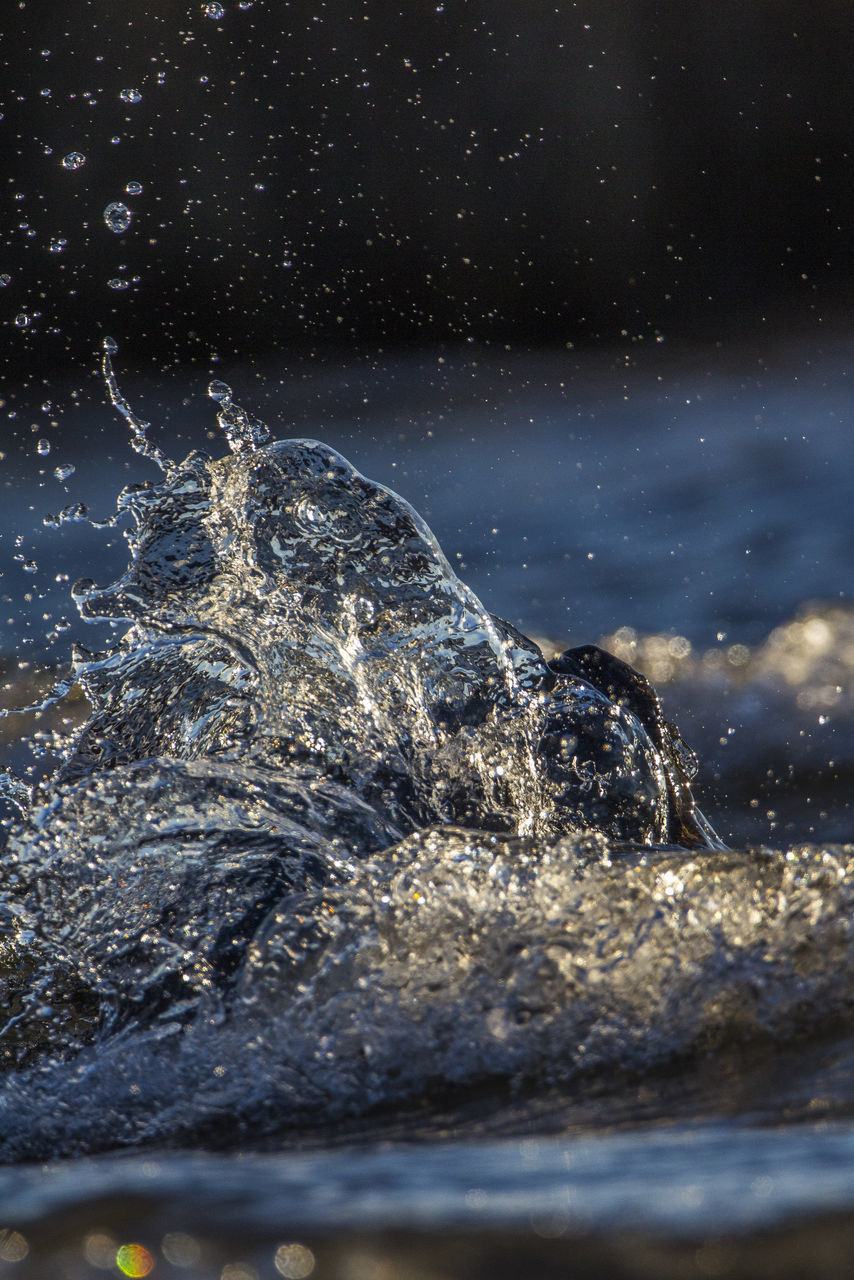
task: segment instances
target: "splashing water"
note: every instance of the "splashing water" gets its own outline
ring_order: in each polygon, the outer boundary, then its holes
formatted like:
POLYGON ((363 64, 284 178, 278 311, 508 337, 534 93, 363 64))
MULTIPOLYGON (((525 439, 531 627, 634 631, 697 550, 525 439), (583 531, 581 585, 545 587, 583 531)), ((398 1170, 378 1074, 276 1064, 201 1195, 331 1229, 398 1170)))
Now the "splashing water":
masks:
POLYGON ((131 519, 129 569, 109 587, 80 581, 72 592, 84 619, 109 621, 124 634, 103 654, 76 651, 73 670, 41 707, 82 686, 92 710, 55 772, 32 793, 9 776, 3 786, 24 814, 7 838, 0 915, 6 1022, 0 1038, 3 1152, 11 1159, 210 1132, 212 1118, 228 1112, 235 1141, 248 1142, 260 1116, 264 1133, 341 1116, 454 1085, 501 1079, 573 1080, 580 1072, 635 1069, 734 1035, 798 1034, 814 1015, 848 1007, 854 995, 854 953, 848 940, 854 849, 803 847, 785 854, 725 851, 690 796, 691 757, 645 680, 590 645, 547 663, 537 646, 489 612, 453 572, 428 527, 401 497, 362 476, 340 454, 315 440, 274 440, 218 380, 208 387, 231 453, 169 460, 121 394, 111 364, 115 341, 103 340, 105 384, 138 453, 157 464, 162 478, 123 491, 115 518, 131 519))

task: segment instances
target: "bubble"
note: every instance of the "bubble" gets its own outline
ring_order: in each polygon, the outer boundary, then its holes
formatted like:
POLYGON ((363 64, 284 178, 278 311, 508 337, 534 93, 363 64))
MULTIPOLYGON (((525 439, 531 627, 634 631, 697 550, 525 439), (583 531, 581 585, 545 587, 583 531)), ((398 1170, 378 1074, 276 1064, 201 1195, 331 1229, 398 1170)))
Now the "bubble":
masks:
POLYGON ((126 193, 133 196, 141 194, 143 190, 143 185, 137 181, 129 181, 126 185, 125 189, 126 193))
POLYGON ((211 381, 208 387, 208 396, 219 403, 224 404, 230 403, 232 398, 232 390, 230 386, 223 381, 216 379, 211 381))
POLYGON ((16 326, 23 329, 28 327, 31 322, 31 317, 24 312, 22 312, 15 316, 15 322, 16 326))
POLYGON ((210 0, 202 6, 203 16, 216 20, 222 19, 225 15, 225 9, 223 5, 216 0, 210 0))
POLYGON ((44 456, 50 453, 51 447, 51 442, 44 438, 40 438, 37 443, 37 450, 38 454, 44 456))
POLYGON ((2 273, 4 274, 0 274, 0 287, 6 287, 11 281, 11 275, 7 273, 2 273))
POLYGON ((115 1264, 123 1275, 136 1279, 148 1276, 155 1266, 155 1261, 149 1250, 139 1243, 131 1243, 120 1246, 115 1257, 115 1264))
POLYGON ((0 1233, 0 1260, 10 1262, 18 1262, 23 1260, 29 1252, 29 1245, 25 1237, 19 1232, 5 1228, 0 1233))
POLYGON ((200 1244, 193 1236, 179 1232, 165 1234, 161 1244, 161 1251, 165 1259, 174 1266, 185 1268, 192 1267, 199 1263, 202 1253, 200 1244))
POLYGON ((86 156, 78 151, 72 151, 64 156, 61 162, 63 168, 67 170, 76 170, 83 166, 86 162, 86 156))
POLYGON ((123 202, 112 202, 105 208, 103 216, 107 227, 116 234, 120 234, 126 231, 130 225, 132 218, 132 212, 123 202))
POLYGON ((56 254, 61 253, 67 245, 67 239, 60 237, 52 237, 48 246, 49 252, 56 254))
POLYGON ((54 476, 60 481, 64 481, 70 477, 75 471, 76 469, 74 464, 63 464, 56 467, 54 471, 54 476))
POLYGON ((289 1280, 305 1280, 313 1272, 315 1265, 315 1258, 311 1250, 299 1243, 280 1245, 276 1252, 274 1260, 274 1265, 279 1274, 289 1280))
POLYGON ((133 87, 121 90, 120 95, 120 99, 124 102, 134 104, 142 100, 142 94, 139 89, 133 87))
POLYGON ((109 288, 116 290, 126 290, 129 286, 129 280, 113 277, 107 283, 109 288))

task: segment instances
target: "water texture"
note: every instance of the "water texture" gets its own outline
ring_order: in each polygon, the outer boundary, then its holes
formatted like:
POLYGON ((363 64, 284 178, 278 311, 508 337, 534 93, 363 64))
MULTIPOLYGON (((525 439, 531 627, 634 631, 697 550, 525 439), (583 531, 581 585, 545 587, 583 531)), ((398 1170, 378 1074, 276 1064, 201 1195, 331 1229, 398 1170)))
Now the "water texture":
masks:
POLYGON ((125 489, 117 510, 131 521, 129 569, 110 587, 80 581, 73 590, 84 617, 115 623, 122 637, 105 653, 76 652, 73 679, 85 690, 92 712, 6 842, 3 906, 6 1003, 3 1153, 13 1160, 160 1141, 249 1142, 463 1087, 564 1085, 593 1073, 635 1071, 734 1040, 791 1037, 849 1011, 853 993, 849 894, 851 846, 802 845, 785 850, 726 850, 691 798, 692 757, 644 679, 589 645, 548 663, 537 646, 487 611, 453 572, 423 520, 393 492, 364 478, 331 448, 310 440, 270 442, 266 428, 233 403, 226 384, 211 384, 230 453, 215 460, 196 451, 178 464, 165 459, 119 392, 106 353, 107 383, 139 449, 162 467, 163 479, 125 489))

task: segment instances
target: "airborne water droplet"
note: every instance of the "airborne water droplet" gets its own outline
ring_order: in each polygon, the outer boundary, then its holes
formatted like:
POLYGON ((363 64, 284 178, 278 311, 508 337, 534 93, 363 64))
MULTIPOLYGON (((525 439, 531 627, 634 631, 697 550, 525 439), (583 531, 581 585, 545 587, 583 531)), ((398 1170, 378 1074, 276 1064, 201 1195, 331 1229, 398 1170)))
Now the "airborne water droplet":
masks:
POLYGON ((31 322, 30 316, 23 312, 22 312, 15 316, 15 325, 20 328, 25 328, 29 326, 31 322))
POLYGON ((59 481, 63 481, 69 478, 74 473, 76 468, 74 464, 63 464, 56 467, 54 471, 54 475, 59 481))
POLYGON ((208 387, 208 396, 219 403, 224 404, 230 404, 232 397, 232 390, 230 386, 223 381, 215 379, 211 381, 208 387))
POLYGON ((50 441, 44 438, 40 438, 37 443, 37 450, 38 454, 44 456, 50 453, 51 447, 50 441))
POLYGON ((23 563, 23 570, 28 573, 32 574, 38 571, 38 566, 36 560, 28 560, 23 563))
POLYGON ((129 181, 126 185, 125 189, 126 193, 133 196, 141 194, 143 187, 141 183, 137 181, 129 181))
POLYGON ((121 100, 127 103, 138 103, 142 98, 142 93, 136 88, 122 89, 119 96, 121 100))
POLYGON ((109 288, 116 290, 126 290, 129 286, 129 281, 116 277, 110 279, 107 283, 109 288))
POLYGON ((61 253, 67 245, 67 239, 60 237, 53 237, 50 241, 48 247, 51 253, 56 254, 61 253))
POLYGON ((223 5, 216 0, 209 0, 203 6, 203 12, 204 16, 215 20, 219 20, 225 16, 225 9, 223 5))
POLYGON ((104 220, 108 228, 116 234, 120 234, 126 231, 130 225, 132 218, 132 212, 123 202, 111 202, 104 210, 104 220))
POLYGON ((7 273, 2 273, 4 274, 0 274, 0 287, 6 287, 11 281, 11 275, 7 273))
POLYGON ((83 166, 86 162, 86 157, 81 152, 73 151, 64 156, 61 162, 63 168, 67 170, 76 170, 83 166))

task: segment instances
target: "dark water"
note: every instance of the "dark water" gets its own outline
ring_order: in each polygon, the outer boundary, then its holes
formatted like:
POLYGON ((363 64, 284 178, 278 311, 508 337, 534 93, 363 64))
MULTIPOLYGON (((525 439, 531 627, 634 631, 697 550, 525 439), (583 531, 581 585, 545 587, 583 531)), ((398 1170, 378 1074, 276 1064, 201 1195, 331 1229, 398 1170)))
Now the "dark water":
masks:
MULTIPOLYGON (((315 383, 291 417, 328 443, 268 441, 265 427, 216 386, 221 430, 210 440, 211 406, 147 437, 128 409, 137 447, 60 483, 108 515, 120 471, 128 480, 117 528, 72 521, 27 535, 15 554, 37 560, 31 591, 9 590, 9 624, 39 665, 68 649, 58 575, 97 577, 73 591, 99 648, 76 651, 74 675, 90 701, 84 729, 73 697, 50 707, 39 724, 66 732, 32 761, 10 743, 10 759, 35 789, 25 817, 7 828, 2 926, 7 1012, 0 1097, 5 1266, 11 1274, 144 1274, 193 1276, 515 1274, 576 1264, 583 1274, 780 1274, 780 1234, 816 1220, 841 1259, 851 1204, 854 964, 851 941, 854 613, 849 604, 851 455, 844 350, 773 368, 620 373, 560 358, 446 368, 431 356, 372 375, 341 370, 315 383), (675 737, 581 671, 547 667, 554 650, 602 636, 613 653, 648 672, 702 763, 696 786, 704 811, 733 850, 722 849, 685 799, 690 769, 675 737), (425 524, 372 473, 428 511, 456 573, 425 524), (353 454, 352 416, 367 415, 354 471, 334 449, 353 454), (341 413, 325 425, 317 399, 341 413)), ((816 1254, 810 1235, 782 1250, 792 1268, 816 1254)), ((14 484, 20 509, 43 502, 40 490, 14 484)))

